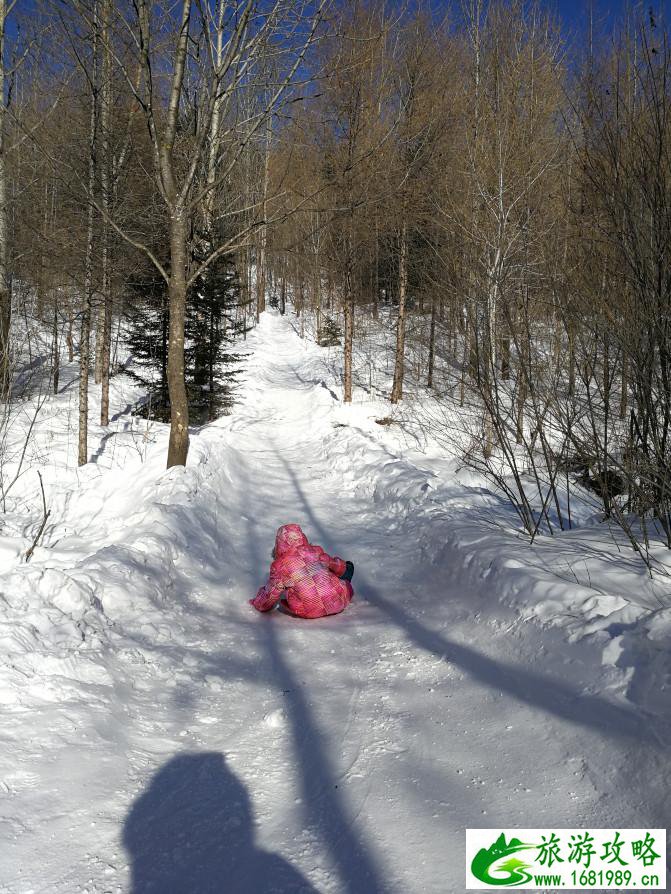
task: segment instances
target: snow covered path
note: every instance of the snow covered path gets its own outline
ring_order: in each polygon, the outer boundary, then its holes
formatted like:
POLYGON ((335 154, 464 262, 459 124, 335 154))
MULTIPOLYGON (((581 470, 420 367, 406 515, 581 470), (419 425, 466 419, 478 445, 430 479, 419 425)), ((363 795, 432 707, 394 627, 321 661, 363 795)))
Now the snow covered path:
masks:
POLYGON ((469 827, 666 827, 669 814, 669 727, 617 696, 612 673, 587 641, 569 644, 564 634, 525 619, 497 598, 496 581, 475 575, 459 553, 454 534, 478 508, 447 460, 441 474, 393 447, 394 436, 373 422, 373 405, 342 406, 335 400, 320 348, 300 341, 287 320, 267 313, 251 339, 243 401, 232 414, 194 435, 188 469, 163 472, 164 436, 130 469, 92 472, 60 502, 61 518, 29 566, 17 564, 0 578, 0 593, 28 611, 39 593, 62 622, 60 640, 43 646, 37 619, 35 639, 0 675, 5 703, 0 737, 0 891, 4 894, 172 894, 317 892, 327 894, 443 894, 464 891, 464 830, 469 827), (298 521, 312 540, 355 563, 355 601, 344 615, 305 623, 277 613, 260 616, 246 603, 266 577, 275 528, 298 521))

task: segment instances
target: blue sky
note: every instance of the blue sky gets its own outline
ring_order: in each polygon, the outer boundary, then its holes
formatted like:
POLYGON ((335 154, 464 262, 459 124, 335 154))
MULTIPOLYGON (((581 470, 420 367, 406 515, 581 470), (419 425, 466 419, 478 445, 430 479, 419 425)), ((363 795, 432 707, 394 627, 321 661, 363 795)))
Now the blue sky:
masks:
MULTIPOLYGON (((567 33, 577 32, 583 34, 587 34, 590 11, 593 7, 594 20, 598 30, 603 29, 606 33, 610 33, 614 25, 623 18, 626 9, 636 5, 645 13, 652 6, 659 18, 663 17, 669 27, 671 24, 671 0, 540 0, 543 4, 558 11, 567 33)), ((431 0, 432 7, 437 10, 450 8, 457 10, 460 4, 458 0, 431 0)), ((18 0, 17 9, 25 13, 35 9, 38 0, 18 0)), ((10 17, 9 28, 10 37, 15 33, 13 17, 10 17)))
MULTIPOLYGON (((631 8, 635 4, 628 0, 548 0, 547 5, 558 10, 567 30, 587 31, 591 6, 593 10, 595 24, 600 23, 605 30, 610 31, 614 24, 623 18, 627 8, 631 8)), ((658 17, 663 13, 665 20, 669 24, 671 9, 671 0, 644 0, 637 4, 645 14, 652 5, 658 17)))
MULTIPOLYGON (((539 0, 541 6, 558 13, 566 36, 576 35, 579 41, 589 33, 590 11, 592 11, 595 39, 600 35, 611 37, 618 25, 626 19, 628 11, 635 10, 637 20, 642 17, 644 21, 648 22, 648 11, 652 6, 657 22, 666 22, 667 28, 671 28, 671 0, 539 0)), ((460 18, 461 0, 429 0, 430 5, 439 18, 450 9, 452 20, 458 22, 460 18)), ((400 5, 405 1, 397 0, 400 5)))

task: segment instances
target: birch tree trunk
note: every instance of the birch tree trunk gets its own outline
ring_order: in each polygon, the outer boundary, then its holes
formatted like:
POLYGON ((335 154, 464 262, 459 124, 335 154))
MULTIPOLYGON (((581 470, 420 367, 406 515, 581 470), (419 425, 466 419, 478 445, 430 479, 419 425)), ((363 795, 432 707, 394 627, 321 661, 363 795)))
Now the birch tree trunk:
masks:
POLYGON ((434 363, 435 357, 435 343, 436 321, 436 299, 435 294, 432 294, 431 303, 430 329, 429 338, 428 364, 427 381, 427 387, 432 388, 433 386, 434 363))
POLYGON ((88 194, 88 210, 87 241, 85 261, 85 280, 80 332, 79 426, 78 445, 78 466, 88 463, 88 395, 90 352, 90 340, 93 276, 94 209, 93 200, 96 177, 96 150, 98 119, 98 101, 97 66, 98 44, 98 2, 94 0, 92 41, 93 61, 91 85, 91 101, 89 131, 88 194))
POLYGON ((178 208, 171 217, 170 226, 170 244, 171 272, 168 289, 169 297, 169 337, 167 371, 171 413, 171 426, 168 452, 167 467, 186 464, 189 443, 188 430, 189 417, 185 375, 184 351, 186 299, 187 291, 186 277, 187 263, 187 237, 188 233, 185 212, 178 208))
POLYGON ((73 327, 74 322, 72 317, 74 316, 72 307, 69 301, 68 306, 68 325, 66 335, 66 342, 68 350, 68 362, 71 363, 74 361, 74 350, 73 327))
POLYGON ((0 399, 7 399, 10 392, 10 339, 11 317, 11 286, 8 265, 8 222, 5 148, 5 85, 4 52, 7 9, 6 0, 0 0, 0 399))
POLYGON ((321 338, 322 323, 321 268, 320 248, 321 238, 321 218, 319 210, 313 212, 311 218, 312 232, 311 243, 313 258, 312 283, 313 297, 313 302, 316 312, 316 336, 318 343, 321 338))
POLYGON ((60 353, 58 335, 58 289, 53 289, 53 308, 52 331, 52 381, 53 393, 55 396, 58 392, 59 384, 60 360, 60 353))
MULTIPOLYGON (((97 302, 97 312, 95 315, 95 351, 94 374, 94 383, 101 386, 102 380, 104 327, 105 323, 104 287, 101 282, 101 294, 102 300, 97 302)), ((101 233, 101 250, 104 257, 105 252, 105 234, 101 233)), ((104 271, 102 271, 102 280, 104 280, 104 271)), ((101 266, 105 265, 103 260, 101 266)), ((103 231, 105 227, 103 223, 103 231)))
MULTIPOLYGON (((185 75, 192 8, 191 0, 183 0, 179 35, 175 55, 166 119, 162 132, 158 131, 158 118, 152 107, 148 108, 148 120, 154 145, 157 180, 167 206, 170 250, 170 271, 167 280, 169 305, 169 336, 167 366, 168 389, 171 413, 171 425, 168 450, 167 467, 186 464, 189 443, 188 432, 189 416, 185 374, 184 350, 188 260, 188 213, 185 204, 189 199, 190 180, 178 188, 173 154, 177 131, 180 102, 185 75)), ((141 30, 146 46, 149 47, 149 7, 144 0, 139 5, 141 30)), ((151 84, 151 69, 149 57, 144 57, 146 83, 151 84)), ((196 157, 192 162, 195 170, 196 157)))
POLYGON ((170 273, 168 283, 169 307, 169 339, 167 368, 171 415, 171 425, 167 463, 167 467, 186 464, 189 442, 188 433, 189 415, 185 376, 185 362, 184 353, 188 258, 187 253, 188 225, 186 208, 181 204, 176 185, 173 158, 173 150, 177 129, 177 122, 187 54, 191 8, 191 0, 184 0, 182 8, 182 23, 179 42, 176 51, 171 93, 166 127, 158 147, 160 173, 169 210, 170 260, 170 273))
POLYGON ((406 313, 406 305, 408 270, 407 224, 403 223, 401 233, 399 267, 399 300, 394 375, 391 396, 391 403, 396 403, 402 399, 404 368, 406 313))
POLYGON ((286 311, 286 273, 287 272, 283 271, 281 280, 280 289, 280 296, 279 307, 281 315, 285 315, 286 311))
MULTIPOLYGON (((209 148, 207 160, 207 174, 206 178, 207 190, 203 202, 203 212, 208 238, 214 240, 214 212, 216 191, 217 163, 221 144, 220 135, 221 111, 222 101, 221 97, 217 97, 213 108, 209 132, 209 148)), ((221 68, 223 62, 224 40, 224 15, 226 7, 222 2, 218 10, 215 52, 215 58, 217 69, 221 68)))
POLYGON ((619 413, 620 419, 624 419, 627 413, 628 399, 628 374, 629 370, 628 357, 625 350, 623 354, 621 373, 620 408, 619 413))
POLYGON ((267 224, 267 208, 269 177, 270 144, 271 138, 271 119, 269 115, 266 121, 266 129, 264 151, 264 166, 262 202, 262 218, 263 222, 260 229, 256 274, 257 296, 257 309, 256 316, 258 321, 262 312, 266 310, 266 296, 267 262, 266 258, 268 229, 267 224))
POLYGON ((110 210, 110 155, 109 132, 111 104, 111 51, 109 43, 109 24, 111 0, 103 0, 103 18, 102 35, 104 52, 101 112, 102 145, 101 172, 101 204, 103 212, 102 251, 102 340, 100 356, 101 404, 101 426, 109 425, 109 391, 112 315, 109 231, 108 221, 110 210))
POLYGON ((352 362, 353 356, 354 310, 354 303, 350 284, 348 287, 348 293, 345 298, 343 310, 344 314, 344 393, 343 398, 345 403, 351 403, 352 399, 352 362))
POLYGON ((343 399, 345 403, 352 403, 352 370, 354 326, 354 298, 353 289, 354 285, 353 254, 354 237, 353 204, 351 198, 352 192, 351 187, 348 191, 350 198, 350 210, 346 248, 345 265, 345 275, 344 279, 345 291, 343 306, 344 340, 344 364, 343 399))
POLYGON ((372 314, 374 320, 378 320, 379 314, 379 294, 380 290, 379 283, 379 224, 377 208, 375 214, 375 232, 374 243, 375 247, 374 256, 374 271, 373 294, 373 305, 372 314))

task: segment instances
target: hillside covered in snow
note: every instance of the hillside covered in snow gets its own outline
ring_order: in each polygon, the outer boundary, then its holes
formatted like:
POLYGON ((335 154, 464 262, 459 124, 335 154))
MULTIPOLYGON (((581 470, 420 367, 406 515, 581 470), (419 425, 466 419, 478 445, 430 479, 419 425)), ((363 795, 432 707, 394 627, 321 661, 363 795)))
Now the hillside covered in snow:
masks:
POLYGON ((188 465, 164 471, 168 427, 129 414, 138 390, 124 374, 112 379, 112 425, 90 432, 94 461, 76 468, 72 436, 76 378, 73 373, 39 414, 22 473, 8 496, 0 536, 0 892, 8 894, 139 894, 181 892, 365 894, 441 894, 463 890, 466 827, 665 827, 669 814, 669 691, 671 614, 663 580, 651 581, 623 539, 598 522, 586 496, 572 530, 528 545, 509 506, 492 487, 434 442, 411 437, 403 424, 379 425, 389 408, 359 387, 352 405, 343 405, 336 352, 300 338, 288 317, 269 310, 246 342, 245 372, 232 413, 193 431, 188 465), (257 612, 247 603, 267 577, 275 529, 297 521, 313 541, 355 563, 353 603, 343 614, 314 621, 257 612), (43 519, 39 469, 50 515, 30 561, 24 559, 43 519))

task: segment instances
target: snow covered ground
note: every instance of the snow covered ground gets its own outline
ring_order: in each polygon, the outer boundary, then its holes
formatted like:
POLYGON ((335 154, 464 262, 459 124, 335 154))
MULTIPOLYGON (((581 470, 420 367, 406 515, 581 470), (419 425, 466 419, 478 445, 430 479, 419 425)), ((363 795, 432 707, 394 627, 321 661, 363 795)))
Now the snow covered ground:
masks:
POLYGON ((62 392, 44 408, 24 473, 11 492, 0 533, 0 890, 4 894, 170 894, 318 892, 322 894, 445 894, 464 891, 464 829, 471 827, 667 827, 669 823, 671 614, 663 583, 651 584, 623 546, 596 524, 527 546, 514 532, 514 518, 498 495, 430 443, 412 444, 398 427, 376 424, 389 408, 360 390, 352 407, 341 405, 332 352, 300 339, 288 320, 269 311, 246 344, 249 353, 240 402, 230 415, 193 433, 188 468, 164 471, 167 429, 126 414, 138 395, 125 377, 114 379, 115 418, 109 429, 92 429, 92 462, 78 471, 75 461, 76 382, 64 372, 62 392), (355 601, 341 616, 306 622, 275 613, 260 616, 247 603, 267 574, 275 528, 297 521, 318 544, 355 562, 355 601), (41 522, 40 468, 51 514, 42 540, 28 565, 22 559, 41 522))

